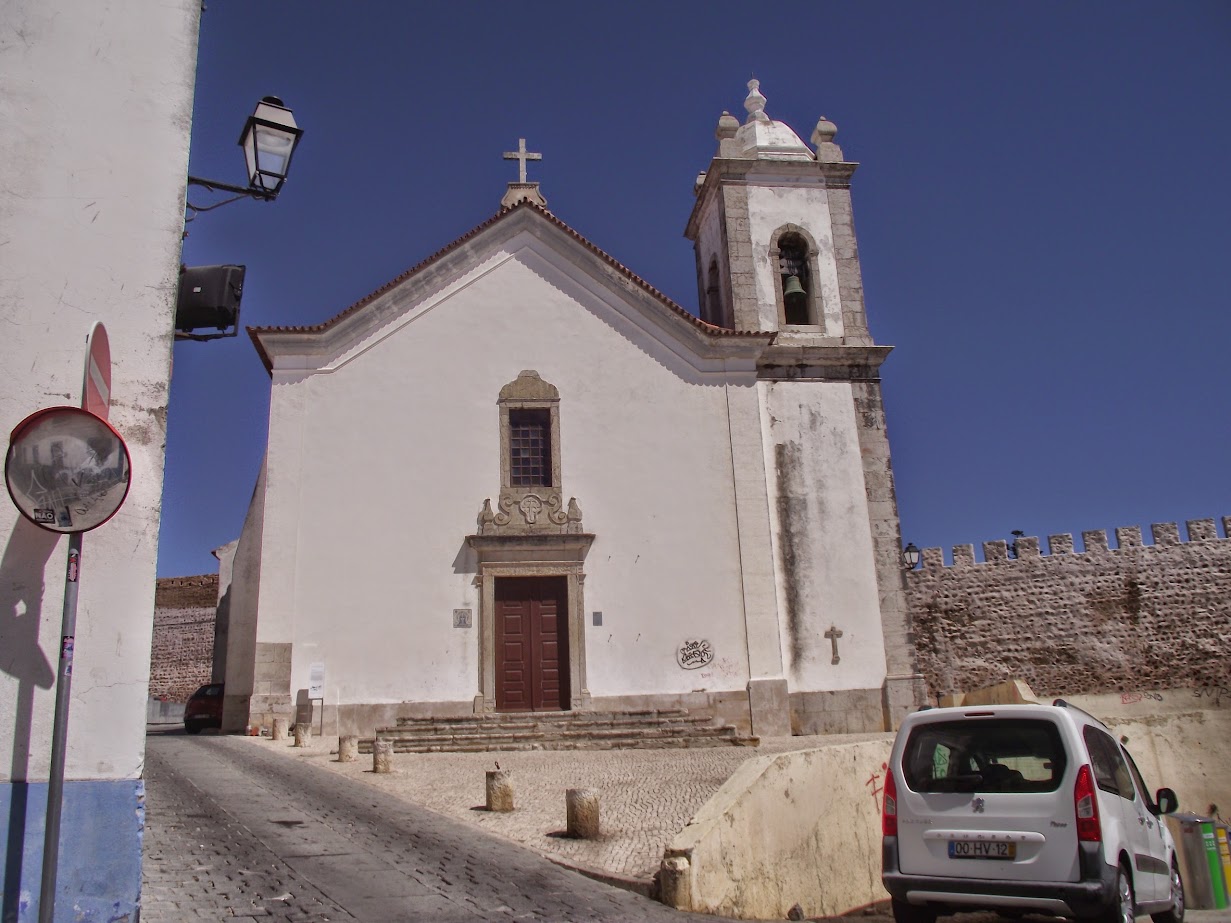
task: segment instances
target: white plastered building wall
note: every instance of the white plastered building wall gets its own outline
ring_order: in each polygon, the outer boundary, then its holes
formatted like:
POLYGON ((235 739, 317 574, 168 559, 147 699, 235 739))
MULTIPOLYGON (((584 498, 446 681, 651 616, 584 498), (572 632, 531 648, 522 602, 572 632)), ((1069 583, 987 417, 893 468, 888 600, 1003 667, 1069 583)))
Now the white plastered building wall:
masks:
POLYGON ((454 610, 483 613, 473 551, 466 546, 482 504, 501 490, 498 394, 527 367, 558 389, 562 486, 565 496, 576 498, 595 541, 584 565, 583 701, 596 707, 636 706, 682 697, 741 712, 734 719, 746 727, 750 642, 758 671, 767 655, 782 674, 775 618, 750 641, 743 613, 749 594, 772 614, 774 592, 754 353, 765 338, 733 338, 725 346, 642 291, 630 291, 621 276, 534 210, 504 215, 463 249, 314 334, 256 333, 271 358, 272 394, 255 633, 257 661, 252 720, 301 704, 313 662, 326 664, 326 714, 366 731, 404 705, 458 713, 472 707, 482 667, 481 630, 454 627, 454 610), (704 671, 683 670, 675 657, 681 645, 697 638, 710 643, 715 659, 704 671), (273 665, 285 659, 290 668, 281 690, 273 665))
MULTIPOLYGON (((169 381, 200 10, 199 0, 102 5, 82 0, 8 0, 2 10, 8 39, 0 45, 0 350, 0 432, 9 433, 25 416, 52 405, 80 406, 87 334, 97 320, 107 327, 112 365, 110 421, 126 441, 131 460, 131 489, 115 518, 83 537, 66 764, 67 809, 63 817, 60 882, 78 896, 80 919, 135 910, 140 888, 140 799, 169 381)), ((5 862, 4 919, 36 916, 46 782, 48 777, 68 540, 29 524, 6 498, 0 506, 0 822, 8 832, 0 849, 22 848, 26 861, 5 862), (10 869, 21 869, 21 882, 8 879, 10 869)))

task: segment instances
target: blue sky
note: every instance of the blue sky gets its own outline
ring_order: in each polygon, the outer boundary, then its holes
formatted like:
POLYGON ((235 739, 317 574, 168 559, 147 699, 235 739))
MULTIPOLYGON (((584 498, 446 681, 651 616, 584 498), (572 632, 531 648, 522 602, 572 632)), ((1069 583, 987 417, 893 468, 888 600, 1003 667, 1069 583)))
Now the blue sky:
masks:
MULTIPOLYGON (((714 155, 714 127, 723 109, 741 116, 746 80, 759 77, 769 113, 807 138, 820 114, 835 121, 846 157, 861 163, 852 190, 870 326, 878 342, 896 346, 882 372, 904 540, 923 547, 1091 529, 1231 515, 1231 388, 1226 365, 1231 326, 1228 151, 1231 147, 1231 4, 1110 2, 778 3, 447 3, 209 0, 202 23, 190 170, 195 175, 240 184, 244 168, 235 139, 258 98, 276 93, 293 109, 305 135, 283 195, 273 204, 243 201, 200 216, 188 226, 184 262, 247 264, 243 325, 319 324, 494 214, 517 166, 500 158, 522 138, 545 159, 529 165, 556 215, 679 303, 696 310, 692 246, 683 237, 694 179, 714 155)), ((263 452, 270 382, 247 336, 175 346, 159 573, 169 577, 216 570, 210 550, 238 537, 263 452)))

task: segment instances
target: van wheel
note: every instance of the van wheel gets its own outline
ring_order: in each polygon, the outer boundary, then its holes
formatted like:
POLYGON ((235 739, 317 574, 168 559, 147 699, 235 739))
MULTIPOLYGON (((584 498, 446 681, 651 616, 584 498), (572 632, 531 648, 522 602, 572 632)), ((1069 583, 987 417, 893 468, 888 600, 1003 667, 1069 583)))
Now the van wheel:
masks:
POLYGON ((200 733, 202 729, 201 725, 193 724, 186 724, 185 729, 186 733, 194 735, 200 733))
POLYGON ((1103 912, 1097 919, 1097 923, 1134 923, 1135 917, 1135 909, 1133 892, 1129 877, 1121 865, 1117 872, 1113 903, 1106 907, 1103 912))
POLYGON ((893 916, 896 923, 935 923, 937 916, 936 912, 928 908, 914 905, 893 898, 891 902, 893 916))
POLYGON ((1185 911, 1185 899, 1183 882, 1176 862, 1173 858, 1171 867, 1170 880, 1170 887, 1172 906, 1169 910, 1151 915, 1153 923, 1183 923, 1185 911))

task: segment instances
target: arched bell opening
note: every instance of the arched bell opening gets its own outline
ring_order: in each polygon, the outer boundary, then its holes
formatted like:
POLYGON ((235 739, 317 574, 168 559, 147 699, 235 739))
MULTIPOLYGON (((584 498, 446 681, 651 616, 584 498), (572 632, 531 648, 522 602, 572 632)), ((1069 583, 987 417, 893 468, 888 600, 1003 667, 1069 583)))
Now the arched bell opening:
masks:
POLYGON ((788 232, 779 239, 778 249, 779 288, 782 301, 782 322, 788 326, 812 325, 816 323, 811 307, 813 284, 809 263, 809 249, 805 240, 798 233, 788 232))

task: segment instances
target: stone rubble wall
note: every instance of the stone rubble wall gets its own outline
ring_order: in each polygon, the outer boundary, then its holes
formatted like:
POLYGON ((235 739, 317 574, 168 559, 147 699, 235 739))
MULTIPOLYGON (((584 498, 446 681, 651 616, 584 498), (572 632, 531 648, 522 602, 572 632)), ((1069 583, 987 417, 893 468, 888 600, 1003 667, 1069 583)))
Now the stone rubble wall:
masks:
POLYGON ((1141 527, 1117 528, 1114 550, 1104 530, 1082 532, 1084 552, 1075 554, 1072 534, 1049 535, 1047 555, 1041 554, 1037 537, 1019 537, 1012 548, 1003 540, 983 543, 983 563, 975 563, 973 545, 954 546, 952 565, 946 565, 941 548, 924 549, 921 568, 905 575, 919 665, 932 696, 990 686, 1009 679, 1024 679, 1039 696, 1094 694, 1158 688, 1231 689, 1231 532, 1231 517, 1223 517, 1221 539, 1213 519, 1188 521, 1186 542, 1175 522, 1152 525, 1152 544, 1143 544, 1141 527))
POLYGON ((151 698, 182 704, 200 686, 211 681, 218 583, 216 573, 196 576, 158 579, 156 589, 149 694, 151 698))

